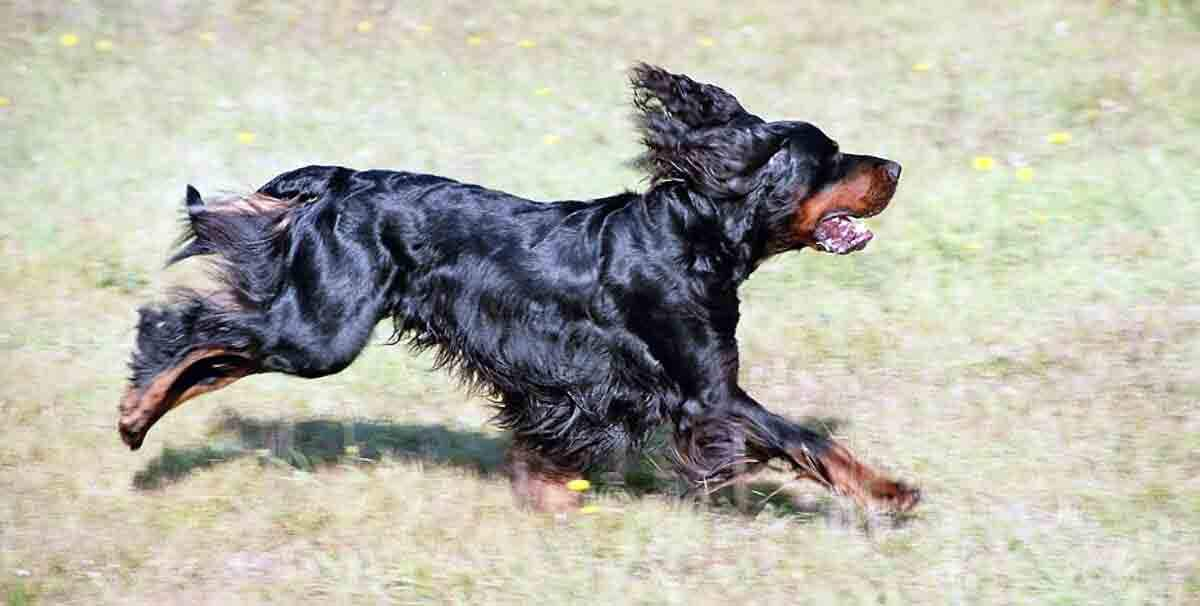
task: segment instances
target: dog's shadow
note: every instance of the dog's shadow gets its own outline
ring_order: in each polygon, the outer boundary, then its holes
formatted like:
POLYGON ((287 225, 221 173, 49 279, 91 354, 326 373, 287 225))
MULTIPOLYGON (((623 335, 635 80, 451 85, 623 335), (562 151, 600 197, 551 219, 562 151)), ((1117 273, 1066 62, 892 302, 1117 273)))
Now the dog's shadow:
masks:
MULTIPOLYGON (((336 464, 369 464, 386 458, 421 461, 430 465, 464 468, 487 478, 501 473, 509 438, 433 425, 400 424, 387 420, 342 420, 326 418, 295 420, 258 420, 227 411, 220 414, 208 444, 188 447, 166 447, 133 477, 133 486, 147 492, 186 478, 191 473, 247 457, 309 471, 336 464)), ((806 521, 823 521, 846 525, 848 510, 826 496, 817 497, 797 495, 791 482, 751 481, 702 494, 688 488, 671 469, 663 455, 630 455, 611 469, 590 475, 599 492, 620 494, 636 500, 648 496, 684 498, 697 497, 709 510, 740 515, 786 517, 806 521)), ((825 436, 836 432, 844 422, 828 418, 807 418, 800 424, 825 436)), ((661 453, 670 449, 658 448, 653 451, 661 453)))
POLYGON ((432 464, 469 469, 483 476, 490 476, 500 471, 509 439, 479 432, 450 429, 442 425, 399 424, 386 420, 342 420, 327 418, 295 420, 262 420, 244 417, 232 412, 222 412, 211 433, 212 438, 208 444, 188 447, 166 447, 132 478, 134 487, 141 490, 152 490, 183 479, 195 471, 216 466, 245 457, 254 457, 308 471, 334 464, 367 463, 389 457, 404 460, 418 460, 432 464))

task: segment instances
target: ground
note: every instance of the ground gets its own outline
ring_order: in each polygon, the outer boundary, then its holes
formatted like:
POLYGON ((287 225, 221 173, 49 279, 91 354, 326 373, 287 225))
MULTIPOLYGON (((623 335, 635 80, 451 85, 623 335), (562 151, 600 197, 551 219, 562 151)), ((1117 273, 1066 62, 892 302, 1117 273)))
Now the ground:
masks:
POLYGON ((738 9, 722 1, 635 7, 599 0, 482 8, 466 1, 419 6, 342 2, 323 8, 250 1, 133 10, 87 0, 60 4, 0 3, 0 426, 0 589, 9 604, 407 603, 870 604, 930 603, 1200 604, 1200 121, 1199 31, 1188 3, 1106 2, 751 3, 738 9), (906 167, 892 208, 871 222, 877 240, 857 255, 789 254, 765 264, 743 289, 742 382, 761 400, 790 416, 821 418, 865 459, 921 486, 927 499, 914 517, 897 521, 866 516, 814 487, 767 472, 735 508, 721 495, 705 508, 677 500, 673 485, 651 473, 595 477, 587 510, 562 517, 516 512, 497 466, 505 437, 487 425, 488 407, 430 368, 431 359, 378 343, 346 373, 318 381, 259 376, 182 407, 159 424, 137 454, 125 450, 114 428, 138 304, 203 275, 196 264, 160 270, 176 231, 185 183, 207 192, 250 190, 283 170, 311 163, 430 171, 542 199, 598 196, 644 185, 624 161, 636 155, 624 70, 639 59, 721 83, 764 118, 812 120, 852 151, 892 157, 906 167))

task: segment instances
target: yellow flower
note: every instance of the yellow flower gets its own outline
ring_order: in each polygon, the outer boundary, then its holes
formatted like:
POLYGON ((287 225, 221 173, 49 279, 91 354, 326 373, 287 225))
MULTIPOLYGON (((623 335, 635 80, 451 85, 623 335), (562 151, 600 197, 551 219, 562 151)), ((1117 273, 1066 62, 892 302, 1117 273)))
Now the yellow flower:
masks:
POLYGON ((964 248, 970 251, 978 251, 982 249, 982 245, 977 242, 969 242, 964 244, 964 248))
POLYGON ((202 41, 206 43, 211 44, 216 41, 216 33, 209 31, 198 33, 198 38, 202 41))
POLYGON ((254 143, 256 139, 256 134, 252 132, 245 131, 237 132, 237 141, 244 145, 250 145, 254 143))
POLYGON ((10 105, 11 101, 8 97, 0 96, 0 107, 6 107, 10 105))
POLYGON ((978 171, 985 172, 991 171, 995 166, 995 159, 989 156, 977 156, 973 159, 972 164, 973 168, 978 171))
POLYGON ((534 48, 537 44, 536 42, 530 39, 522 39, 517 42, 517 46, 521 48, 534 48))
POLYGON ((584 514, 592 514, 600 512, 600 508, 595 505, 586 505, 580 508, 579 513, 584 514))
POLYGON ((418 24, 415 29, 419 32, 424 33, 429 33, 433 31, 433 26, 426 24, 418 24))
POLYGON ((79 41, 79 37, 73 33, 63 33, 59 38, 59 42, 61 46, 66 47, 73 47, 77 45, 79 41))
POLYGON ((356 30, 360 33, 367 33, 371 31, 374 27, 373 23, 369 20, 363 20, 358 22, 356 26, 356 30))
POLYGON ((1071 142, 1073 136, 1068 132, 1062 131, 1050 133, 1047 137, 1047 141, 1052 144, 1061 145, 1071 142))
MULTIPOLYGON (((543 137, 543 143, 547 145, 554 145, 560 142, 561 138, 557 135, 553 134, 548 134, 543 137)), ((581 481, 586 482, 586 480, 578 480, 581 481)))
POLYGON ((932 68, 932 64, 928 62, 920 62, 913 64, 911 68, 913 72, 929 72, 932 68))
POLYGON ((552 89, 548 87, 540 87, 533 92, 537 96, 547 96, 552 93, 552 89))
POLYGON ((476 35, 472 35, 466 39, 466 43, 471 46, 479 46, 483 44, 484 40, 481 36, 476 35))
POLYGON ((112 41, 108 39, 101 39, 94 42, 94 47, 97 51, 102 52, 107 52, 111 51, 115 47, 112 41))
POLYGON ((344 453, 349 456, 356 457, 359 455, 359 447, 356 445, 346 445, 344 448, 344 453))
POLYGON ((704 36, 697 39, 697 43, 703 47, 711 47, 715 45, 715 41, 712 37, 704 36))
POLYGON ((587 479, 578 478, 570 481, 566 483, 566 486, 570 491, 581 492, 587 491, 590 487, 590 483, 587 479))
POLYGON ((1030 167, 1020 167, 1015 172, 1015 176, 1018 181, 1025 183, 1029 183, 1033 181, 1034 177, 1034 170, 1030 167))

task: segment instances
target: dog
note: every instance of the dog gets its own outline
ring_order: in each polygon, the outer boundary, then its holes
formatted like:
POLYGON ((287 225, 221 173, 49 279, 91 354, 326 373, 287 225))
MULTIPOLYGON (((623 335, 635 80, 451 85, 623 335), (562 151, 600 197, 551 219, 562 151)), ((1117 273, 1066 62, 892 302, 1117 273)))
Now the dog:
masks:
POLYGON ((865 507, 903 513, 918 504, 920 492, 865 465, 834 440, 768 410, 738 385, 738 288, 766 258, 807 248, 842 255, 863 249, 874 235, 859 221, 884 211, 896 191, 902 166, 884 158, 845 153, 815 125, 797 121, 764 121, 723 89, 645 63, 631 69, 635 122, 645 149, 635 163, 648 173, 647 191, 589 200, 541 203, 434 175, 313 165, 279 175, 250 195, 206 201, 190 184, 186 191, 186 228, 169 264, 200 255, 214 260, 218 287, 211 291, 181 290, 165 303, 140 308, 128 389, 120 404, 119 433, 130 449, 140 448, 150 427, 174 406, 253 374, 275 372, 311 379, 336 373, 351 365, 383 318, 393 319, 393 341, 436 351, 436 362, 495 400, 497 424, 513 434, 505 464, 519 503, 551 512, 576 507, 580 497, 564 485, 618 452, 642 447, 660 427, 670 438, 677 471, 695 487, 723 487, 775 460, 865 507))

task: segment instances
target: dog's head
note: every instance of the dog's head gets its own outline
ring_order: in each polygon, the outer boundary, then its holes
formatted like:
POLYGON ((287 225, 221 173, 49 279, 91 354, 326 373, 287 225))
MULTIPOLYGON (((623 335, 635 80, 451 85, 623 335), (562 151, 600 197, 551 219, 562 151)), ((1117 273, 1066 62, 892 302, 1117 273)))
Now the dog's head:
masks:
POLYGON ((896 190, 901 170, 899 163, 878 157, 841 153, 838 144, 810 123, 790 121, 767 122, 745 110, 734 96, 718 87, 641 63, 631 71, 636 118, 646 150, 637 163, 649 172, 653 183, 677 180, 716 200, 741 205, 760 228, 768 254, 807 247, 842 254, 861 250, 874 236, 859 220, 884 211, 896 190))

